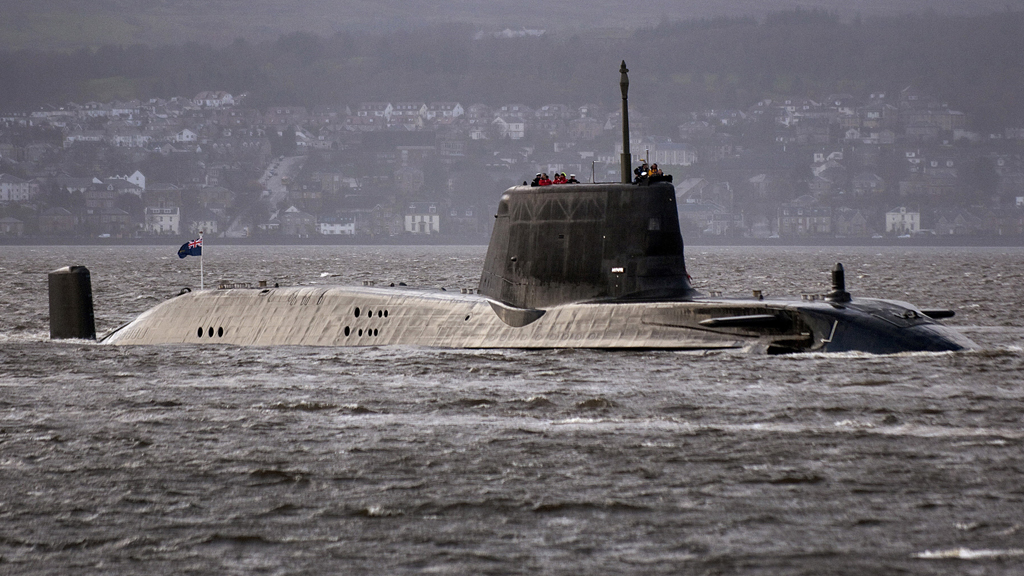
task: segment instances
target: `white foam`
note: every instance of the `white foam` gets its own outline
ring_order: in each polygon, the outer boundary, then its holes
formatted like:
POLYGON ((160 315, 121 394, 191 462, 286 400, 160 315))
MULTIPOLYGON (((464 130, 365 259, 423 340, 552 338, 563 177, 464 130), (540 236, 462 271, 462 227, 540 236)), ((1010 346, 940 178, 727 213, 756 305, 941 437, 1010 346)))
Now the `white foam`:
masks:
POLYGON ((983 549, 975 550, 961 547, 952 549, 942 550, 927 550, 913 555, 914 558, 933 560, 950 559, 973 560, 996 559, 1000 558, 1024 556, 1024 549, 983 549))

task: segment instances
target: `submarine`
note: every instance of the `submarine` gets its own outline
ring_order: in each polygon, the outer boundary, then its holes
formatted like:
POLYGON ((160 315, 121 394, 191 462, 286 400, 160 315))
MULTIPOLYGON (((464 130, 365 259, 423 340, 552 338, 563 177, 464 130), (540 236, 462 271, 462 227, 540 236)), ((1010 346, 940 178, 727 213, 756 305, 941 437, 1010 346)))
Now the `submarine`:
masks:
POLYGON ((477 349, 498 348, 570 348, 698 350, 737 349, 768 354, 855 351, 881 354, 922 351, 954 351, 976 348, 975 343, 938 320, 954 315, 950 310, 923 310, 905 302, 852 296, 845 288, 845 271, 840 263, 832 269, 832 290, 818 298, 729 298, 701 294, 689 284, 672 176, 631 178, 627 110, 628 70, 622 61, 620 82, 623 104, 622 182, 511 187, 501 194, 478 288, 460 293, 405 287, 344 286, 228 287, 189 291, 164 301, 102 338, 101 343, 113 345, 219 344, 241 346, 406 346, 477 349))

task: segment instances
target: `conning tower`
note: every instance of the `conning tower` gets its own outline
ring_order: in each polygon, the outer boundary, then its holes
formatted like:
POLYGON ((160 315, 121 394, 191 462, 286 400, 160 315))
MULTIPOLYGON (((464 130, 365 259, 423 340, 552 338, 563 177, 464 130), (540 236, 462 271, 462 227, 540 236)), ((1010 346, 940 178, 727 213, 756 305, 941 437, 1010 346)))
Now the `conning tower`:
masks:
POLYGON ((697 293, 690 286, 685 266, 673 186, 664 181, 654 182, 645 175, 638 184, 630 183, 631 156, 629 150, 628 106, 628 70, 623 60, 619 69, 622 100, 622 184, 577 184, 511 188, 501 197, 479 287, 480 293, 505 304, 521 308, 540 308, 579 301, 617 299, 688 299, 697 293))
POLYGON ((537 187, 519 186, 508 189, 501 197, 479 287, 479 293, 509 305, 522 308, 542 308, 566 303, 599 299, 688 299, 696 293, 688 283, 673 185, 663 182, 647 184, 575 184, 537 187))

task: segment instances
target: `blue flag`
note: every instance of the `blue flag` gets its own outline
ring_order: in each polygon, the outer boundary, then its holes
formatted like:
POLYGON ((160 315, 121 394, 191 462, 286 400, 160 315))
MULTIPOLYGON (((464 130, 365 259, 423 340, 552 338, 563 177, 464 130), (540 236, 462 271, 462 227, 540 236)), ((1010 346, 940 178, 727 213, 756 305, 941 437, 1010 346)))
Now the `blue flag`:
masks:
POLYGON ((178 257, 183 259, 188 256, 202 256, 202 237, 182 244, 177 253, 178 257))

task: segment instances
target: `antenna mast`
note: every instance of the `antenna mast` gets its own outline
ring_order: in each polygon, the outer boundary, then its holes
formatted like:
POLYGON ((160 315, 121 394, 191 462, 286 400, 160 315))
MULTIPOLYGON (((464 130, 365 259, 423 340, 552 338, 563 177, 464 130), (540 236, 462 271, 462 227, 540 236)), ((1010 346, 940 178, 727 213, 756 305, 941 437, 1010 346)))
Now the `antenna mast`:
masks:
POLYGON ((623 59, 620 69, 620 86, 622 97, 622 141, 623 149, 620 159, 621 183, 629 183, 632 181, 631 176, 631 155, 629 145, 628 104, 627 96, 629 83, 628 74, 628 70, 623 59))

